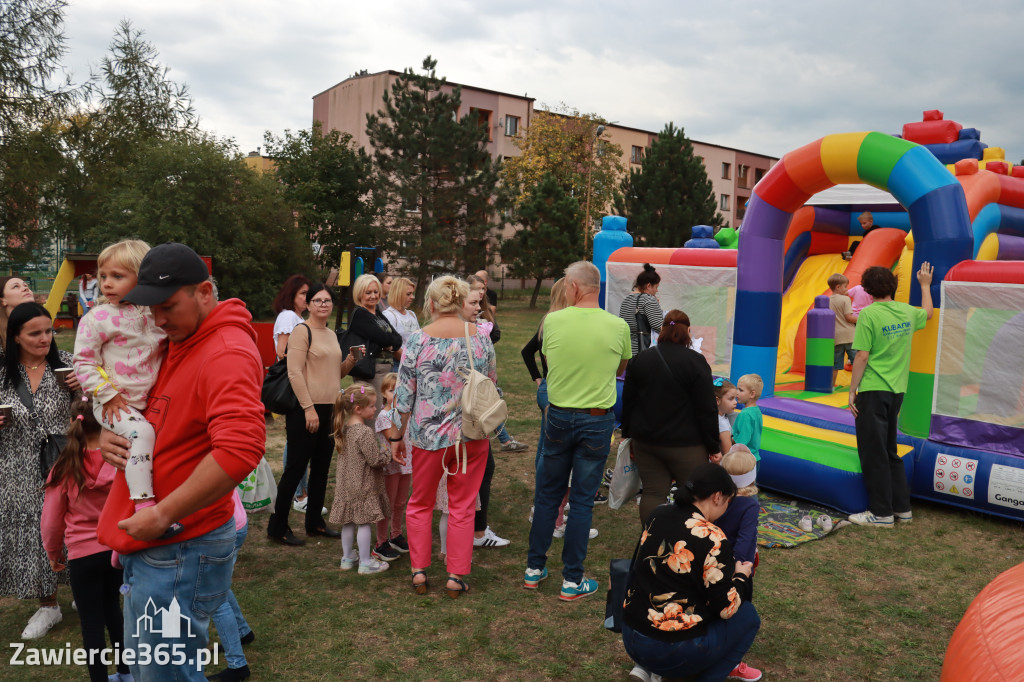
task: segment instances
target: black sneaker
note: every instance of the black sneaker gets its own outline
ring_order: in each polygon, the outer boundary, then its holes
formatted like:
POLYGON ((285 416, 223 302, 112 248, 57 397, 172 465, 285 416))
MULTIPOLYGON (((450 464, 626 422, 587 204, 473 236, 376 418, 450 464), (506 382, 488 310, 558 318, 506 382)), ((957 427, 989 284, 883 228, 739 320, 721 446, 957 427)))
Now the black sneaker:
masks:
POLYGON ((409 553, 409 547, 404 535, 400 535, 389 541, 391 548, 401 553, 409 553))
POLYGON ((606 504, 608 501, 608 497, 599 491, 595 494, 594 503, 595 505, 600 504, 606 504))
POLYGON ((389 542, 385 541, 376 547, 371 551, 371 556, 386 562, 390 562, 399 558, 400 556, 399 552, 392 548, 389 542))
POLYGON ((610 486, 614 472, 613 468, 609 468, 604 471, 602 482, 603 487, 610 487, 610 486))

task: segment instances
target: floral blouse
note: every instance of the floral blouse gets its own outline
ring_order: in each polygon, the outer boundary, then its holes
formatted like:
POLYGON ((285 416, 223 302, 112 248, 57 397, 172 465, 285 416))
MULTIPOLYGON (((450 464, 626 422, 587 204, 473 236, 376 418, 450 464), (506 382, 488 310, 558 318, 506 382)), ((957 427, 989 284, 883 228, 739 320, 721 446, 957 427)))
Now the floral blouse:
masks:
POLYGON ((743 574, 734 574, 735 563, 730 545, 722 531, 704 517, 695 506, 667 504, 658 507, 649 517, 638 546, 624 602, 624 619, 633 629, 652 638, 669 641, 690 639, 705 634, 708 620, 731 618, 737 611, 744 598, 749 598, 748 580, 743 574))
MULTIPOLYGON (((411 413, 407 432, 412 445, 425 450, 440 450, 455 444, 462 427, 460 402, 464 381, 456 370, 468 367, 465 337, 447 338, 435 338, 418 329, 404 345, 395 397, 395 405, 401 414, 411 413)), ((470 335, 474 368, 496 382, 496 360, 493 346, 489 338, 478 327, 476 336, 470 335)))

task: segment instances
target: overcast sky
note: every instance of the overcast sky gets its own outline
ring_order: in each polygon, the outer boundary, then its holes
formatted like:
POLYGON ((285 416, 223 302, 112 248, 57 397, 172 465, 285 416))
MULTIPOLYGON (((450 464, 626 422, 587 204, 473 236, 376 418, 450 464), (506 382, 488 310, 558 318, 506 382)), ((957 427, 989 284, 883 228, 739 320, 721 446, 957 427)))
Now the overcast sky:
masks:
POLYGON ((119 20, 127 17, 156 47, 174 79, 189 84, 203 129, 235 139, 243 154, 262 144, 263 131, 306 128, 312 123, 312 97, 363 68, 373 72, 419 66, 428 53, 438 59, 438 73, 455 82, 534 97, 539 105, 565 104, 624 125, 657 131, 671 120, 693 139, 778 156, 827 134, 866 130, 895 133, 927 109, 942 109, 948 118, 981 130, 983 142, 1005 148, 1010 162, 1024 159, 1024 64, 1020 57, 1024 10, 1017 0, 989 0, 971 5, 945 0, 860 0, 856 2, 735 0, 730 2, 575 0, 520 0, 516 2, 379 0, 371 3, 263 0, 70 0, 65 23, 69 52, 66 61, 75 78, 81 81, 104 55, 119 20))

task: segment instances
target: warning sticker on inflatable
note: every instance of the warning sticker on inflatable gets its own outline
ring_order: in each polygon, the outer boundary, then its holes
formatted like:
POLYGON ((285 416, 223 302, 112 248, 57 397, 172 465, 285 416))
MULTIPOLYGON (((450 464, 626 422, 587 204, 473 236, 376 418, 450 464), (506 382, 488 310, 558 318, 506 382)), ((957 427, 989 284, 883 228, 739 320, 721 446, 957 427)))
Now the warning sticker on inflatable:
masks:
POLYGON ((988 502, 992 504, 1010 507, 1017 509, 1024 508, 1024 470, 993 463, 989 479, 988 494, 988 502))
POLYGON ((975 499, 975 481, 979 461, 940 453, 936 458, 933 476, 933 491, 968 499, 975 499))

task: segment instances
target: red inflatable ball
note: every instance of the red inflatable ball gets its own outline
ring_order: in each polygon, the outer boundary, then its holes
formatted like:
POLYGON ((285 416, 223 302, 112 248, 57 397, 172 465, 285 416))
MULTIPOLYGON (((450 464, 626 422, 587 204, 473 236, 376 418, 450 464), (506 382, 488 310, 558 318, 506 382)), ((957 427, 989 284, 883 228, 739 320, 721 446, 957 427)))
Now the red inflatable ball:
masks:
POLYGON ((999 575, 982 590, 972 602, 955 631, 947 648, 942 669, 941 682, 1024 681, 1024 564, 1020 564, 999 575))

